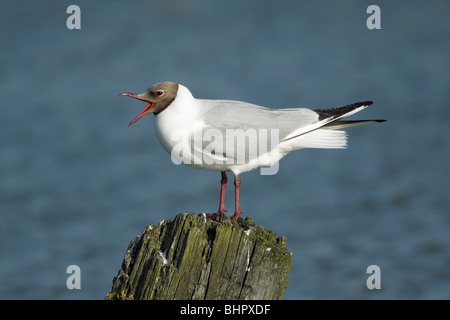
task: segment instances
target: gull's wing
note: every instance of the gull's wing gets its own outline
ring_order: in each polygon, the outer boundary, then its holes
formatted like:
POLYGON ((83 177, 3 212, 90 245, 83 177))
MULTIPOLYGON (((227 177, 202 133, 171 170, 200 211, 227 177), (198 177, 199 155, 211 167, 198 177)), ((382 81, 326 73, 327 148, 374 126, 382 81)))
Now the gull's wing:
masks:
POLYGON ((211 158, 220 161, 235 161, 237 155, 244 156, 246 161, 250 160, 263 153, 278 147, 281 142, 293 149, 304 148, 344 148, 346 143, 346 137, 343 131, 329 130, 360 124, 354 121, 350 122, 338 120, 362 110, 373 103, 369 101, 360 102, 340 107, 324 109, 290 108, 284 109, 272 109, 240 101, 218 100, 196 100, 203 104, 203 125, 200 132, 195 132, 191 138, 191 146, 195 152, 207 153, 211 158), (204 138, 194 141, 194 136, 204 138), (328 130, 317 130, 321 128, 328 130))

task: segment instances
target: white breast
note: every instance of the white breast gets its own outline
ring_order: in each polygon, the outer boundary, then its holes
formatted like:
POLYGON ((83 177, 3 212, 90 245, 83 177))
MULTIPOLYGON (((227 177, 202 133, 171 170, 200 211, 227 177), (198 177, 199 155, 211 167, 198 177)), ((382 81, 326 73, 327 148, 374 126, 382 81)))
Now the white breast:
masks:
POLYGON ((157 137, 164 148, 171 155, 174 147, 180 147, 180 143, 189 143, 188 138, 193 131, 194 130, 202 126, 202 122, 199 120, 198 115, 200 112, 199 105, 197 104, 195 99, 187 88, 181 85, 180 84, 176 98, 165 110, 154 117, 154 125, 157 137))

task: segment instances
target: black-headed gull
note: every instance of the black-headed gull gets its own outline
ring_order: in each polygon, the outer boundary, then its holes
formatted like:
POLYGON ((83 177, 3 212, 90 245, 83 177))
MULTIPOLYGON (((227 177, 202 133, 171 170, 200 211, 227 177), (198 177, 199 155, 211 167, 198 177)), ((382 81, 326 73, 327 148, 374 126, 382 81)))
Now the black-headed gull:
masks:
POLYGON ((339 107, 323 109, 296 108, 272 109, 240 101, 196 99, 185 86, 172 82, 161 82, 153 85, 145 93, 139 94, 125 92, 120 94, 144 101, 148 104, 140 114, 131 121, 129 125, 148 114, 153 113, 156 134, 162 145, 176 163, 182 163, 196 168, 221 172, 221 184, 219 208, 217 213, 208 214, 208 218, 219 219, 221 213, 225 212, 225 192, 227 181, 226 171, 231 171, 235 177, 235 213, 229 219, 238 219, 242 214, 239 197, 241 181, 238 174, 260 167, 273 168, 281 158, 292 151, 304 148, 346 148, 346 131, 336 130, 352 126, 376 122, 381 122, 386 120, 367 120, 345 121, 341 119, 362 110, 372 104, 372 101, 359 102, 339 107))

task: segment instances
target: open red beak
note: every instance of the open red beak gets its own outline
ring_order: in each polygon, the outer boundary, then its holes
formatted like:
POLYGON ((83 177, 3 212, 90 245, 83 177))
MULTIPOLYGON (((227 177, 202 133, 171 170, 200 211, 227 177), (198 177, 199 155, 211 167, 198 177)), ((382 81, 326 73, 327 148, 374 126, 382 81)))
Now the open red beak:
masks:
POLYGON ((118 95, 123 96, 128 96, 142 101, 149 102, 149 104, 142 110, 140 114, 131 121, 128 125, 129 126, 130 126, 136 122, 138 120, 148 114, 153 112, 152 111, 151 108, 153 108, 155 104, 154 102, 150 102, 147 100, 143 98, 141 94, 137 94, 125 92, 118 95))

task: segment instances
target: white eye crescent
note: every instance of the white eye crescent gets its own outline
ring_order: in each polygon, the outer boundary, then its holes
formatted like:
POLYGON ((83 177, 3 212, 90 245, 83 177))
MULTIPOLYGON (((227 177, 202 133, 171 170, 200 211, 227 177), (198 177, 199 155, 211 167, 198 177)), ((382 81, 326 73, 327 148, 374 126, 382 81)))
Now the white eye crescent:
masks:
POLYGON ((163 96, 165 94, 164 90, 157 90, 156 93, 157 96, 163 96))

